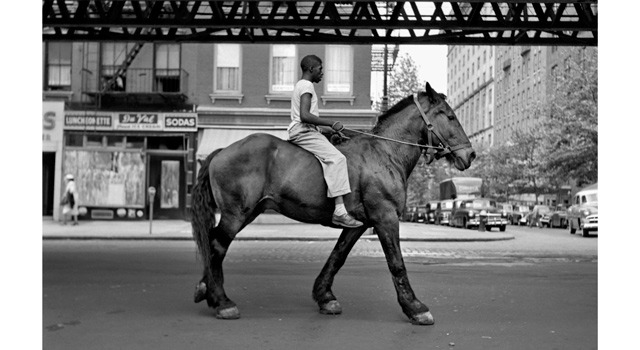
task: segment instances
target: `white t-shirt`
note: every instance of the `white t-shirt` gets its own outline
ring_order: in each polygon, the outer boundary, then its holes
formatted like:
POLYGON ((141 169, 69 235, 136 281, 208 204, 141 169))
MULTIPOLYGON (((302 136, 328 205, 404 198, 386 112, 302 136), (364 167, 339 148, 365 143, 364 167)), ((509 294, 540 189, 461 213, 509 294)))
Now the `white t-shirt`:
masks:
POLYGON ((291 101, 291 122, 288 128, 289 129, 297 123, 301 123, 300 112, 301 96, 306 93, 311 93, 311 100, 310 113, 314 115, 319 117, 318 103, 318 99, 312 82, 304 79, 300 79, 296 84, 293 91, 291 101))

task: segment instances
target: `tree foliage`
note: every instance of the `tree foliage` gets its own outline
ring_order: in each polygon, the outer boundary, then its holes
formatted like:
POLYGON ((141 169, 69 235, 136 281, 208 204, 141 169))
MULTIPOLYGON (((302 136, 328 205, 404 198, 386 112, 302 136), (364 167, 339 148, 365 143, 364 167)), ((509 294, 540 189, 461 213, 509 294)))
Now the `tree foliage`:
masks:
POLYGON ((564 71, 557 76, 556 88, 550 99, 548 117, 543 124, 544 129, 548 132, 546 143, 546 151, 548 158, 545 170, 551 177, 564 180, 575 180, 579 185, 597 182, 598 176, 598 117, 597 113, 598 101, 598 83, 597 48, 574 49, 563 63, 564 71))
POLYGON ((419 80, 417 67, 415 62, 410 55, 404 54, 399 56, 390 75, 388 91, 389 101, 389 106, 392 106, 407 96, 416 92, 424 89, 425 84, 419 80))

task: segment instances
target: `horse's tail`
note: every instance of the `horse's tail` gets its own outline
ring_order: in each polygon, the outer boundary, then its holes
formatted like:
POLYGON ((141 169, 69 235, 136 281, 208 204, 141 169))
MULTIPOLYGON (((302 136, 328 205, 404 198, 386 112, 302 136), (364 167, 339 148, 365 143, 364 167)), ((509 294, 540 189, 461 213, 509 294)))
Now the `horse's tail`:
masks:
POLYGON ((223 149, 217 149, 210 154, 201 164, 196 183, 192 190, 191 221, 193 238, 197 245, 204 264, 205 273, 209 276, 211 271, 210 260, 211 262, 210 239, 209 234, 216 225, 215 212, 217 206, 214 199, 210 182, 209 169, 210 162, 216 154, 223 149))

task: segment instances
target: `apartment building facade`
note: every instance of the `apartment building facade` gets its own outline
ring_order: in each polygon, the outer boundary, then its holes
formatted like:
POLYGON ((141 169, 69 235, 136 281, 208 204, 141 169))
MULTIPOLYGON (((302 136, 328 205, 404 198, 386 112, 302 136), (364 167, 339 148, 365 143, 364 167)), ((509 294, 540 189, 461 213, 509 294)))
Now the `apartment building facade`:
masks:
POLYGON ((495 93, 494 79, 495 69, 495 54, 496 48, 491 46, 449 46, 447 53, 447 98, 473 145, 478 149, 487 148, 493 145, 494 141, 495 93))
POLYGON ((582 55, 594 55, 594 49, 581 47, 532 46, 450 46, 448 50, 448 97, 455 111, 474 146, 480 149, 508 142, 518 130, 525 131, 538 127, 544 112, 544 107, 549 101, 554 92, 557 76, 568 69, 568 59, 582 55), (484 56, 489 58, 485 64, 484 56))
POLYGON ((75 175, 79 196, 81 219, 136 220, 148 218, 152 206, 154 218, 187 218, 191 200, 190 195, 198 168, 197 160, 216 148, 225 147, 253 132, 267 132, 285 139, 289 116, 290 95, 293 86, 300 76, 299 61, 305 54, 315 54, 324 58, 325 80, 315 88, 322 100, 320 115, 340 120, 347 126, 359 128, 372 126, 376 114, 372 109, 369 95, 371 54, 369 46, 317 45, 269 45, 97 42, 44 42, 43 49, 43 172, 53 173, 43 183, 44 215, 59 216, 59 198, 64 188, 63 175, 69 173, 75 175), (51 127, 51 114, 44 109, 63 109, 56 125, 61 128, 58 143, 44 144, 46 126, 51 127), (155 188, 155 196, 149 193, 151 186, 155 188))

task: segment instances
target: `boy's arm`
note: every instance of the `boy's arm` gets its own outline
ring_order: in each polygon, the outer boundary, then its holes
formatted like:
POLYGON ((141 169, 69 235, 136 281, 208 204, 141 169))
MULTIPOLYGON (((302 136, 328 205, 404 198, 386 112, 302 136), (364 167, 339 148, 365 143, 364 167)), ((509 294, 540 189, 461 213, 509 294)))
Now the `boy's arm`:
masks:
POLYGON ((333 121, 316 116, 310 112, 311 102, 311 93, 303 93, 300 99, 300 120, 304 123, 322 126, 326 126, 330 127, 335 130, 342 130, 343 126, 341 122, 337 121, 333 121))

